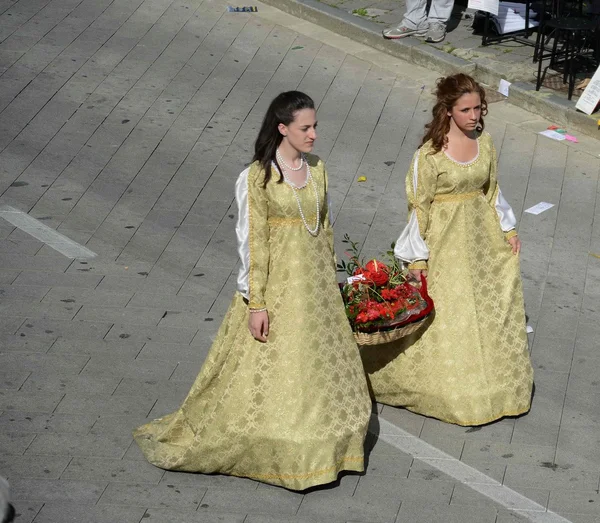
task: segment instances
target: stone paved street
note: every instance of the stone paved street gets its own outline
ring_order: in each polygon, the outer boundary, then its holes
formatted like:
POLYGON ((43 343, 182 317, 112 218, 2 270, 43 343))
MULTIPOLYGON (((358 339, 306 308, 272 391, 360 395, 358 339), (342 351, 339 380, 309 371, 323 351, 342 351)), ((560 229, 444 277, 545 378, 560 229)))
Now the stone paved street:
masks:
POLYGON ((381 405, 373 424, 367 473, 344 476, 338 486, 298 494, 245 479, 166 472, 146 464, 131 437, 133 427, 177 408, 195 378, 234 291, 236 268, 234 181, 251 157, 253 142, 268 102, 281 91, 298 88, 310 94, 319 106, 318 154, 328 162, 339 256, 344 232, 364 244, 364 255, 376 255, 394 240, 406 222, 404 177, 432 107, 431 89, 438 73, 403 62, 260 3, 256 14, 228 13, 225 0, 0 0, 0 474, 10 480, 19 523, 242 523, 513 523, 517 522, 600 523, 600 356, 596 353, 600 331, 600 218, 599 195, 600 142, 581 136, 578 144, 553 141, 537 134, 553 123, 501 101, 491 104, 487 124, 500 152, 500 183, 518 218, 524 247, 522 265, 537 390, 530 415, 475 428, 461 428, 381 405), (97 254, 95 258, 71 259, 58 251, 78 247, 65 239, 51 248, 49 227, 97 254), (11 224, 19 210, 38 220, 33 236, 11 224), (522 211, 543 200, 555 206, 537 217, 522 211))

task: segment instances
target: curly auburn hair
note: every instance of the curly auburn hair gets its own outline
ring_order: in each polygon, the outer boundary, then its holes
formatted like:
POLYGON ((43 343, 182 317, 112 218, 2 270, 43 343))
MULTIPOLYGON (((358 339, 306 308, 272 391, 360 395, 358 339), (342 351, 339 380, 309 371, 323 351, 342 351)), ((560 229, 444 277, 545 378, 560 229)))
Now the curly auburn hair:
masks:
POLYGON ((466 94, 475 93, 479 94, 481 101, 481 114, 477 131, 482 132, 485 126, 483 118, 487 113, 487 103, 484 88, 470 76, 463 73, 453 75, 437 79, 435 94, 437 99, 432 111, 433 119, 425 126, 426 132, 422 140, 421 147, 430 140, 432 141, 433 154, 439 152, 447 143, 447 135, 450 129, 450 120, 448 113, 456 103, 460 97, 466 94))

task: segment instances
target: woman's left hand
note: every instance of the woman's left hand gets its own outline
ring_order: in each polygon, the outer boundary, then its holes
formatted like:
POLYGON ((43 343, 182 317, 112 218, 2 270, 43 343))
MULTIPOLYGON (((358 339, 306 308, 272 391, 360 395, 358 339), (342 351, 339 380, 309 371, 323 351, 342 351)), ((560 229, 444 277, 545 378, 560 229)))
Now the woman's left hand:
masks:
POLYGON ((512 253, 516 255, 520 253, 521 247, 521 242, 518 236, 514 236, 507 241, 510 245, 512 249, 512 253))

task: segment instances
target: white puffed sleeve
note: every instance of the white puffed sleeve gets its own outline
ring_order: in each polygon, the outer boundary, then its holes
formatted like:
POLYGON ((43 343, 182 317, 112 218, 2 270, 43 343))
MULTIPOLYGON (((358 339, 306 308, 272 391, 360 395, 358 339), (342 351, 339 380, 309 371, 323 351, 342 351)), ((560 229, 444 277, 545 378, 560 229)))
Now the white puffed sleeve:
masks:
POLYGON ((493 206, 498 216, 501 229, 505 234, 507 238, 516 235, 516 227, 517 223, 515 215, 510 205, 503 196, 498 183, 498 166, 497 153, 493 143, 488 135, 490 141, 491 153, 489 185, 488 190, 486 194, 489 204, 493 206))
POLYGON ((429 214, 429 209, 435 193, 437 184, 437 174, 435 168, 427 158, 421 147, 415 154, 411 170, 407 173, 406 184, 407 197, 409 206, 409 222, 396 242, 394 250, 395 257, 409 264, 409 268, 424 269, 430 253, 426 243, 426 232, 428 228, 429 214))
POLYGON ((516 228, 516 223, 517 223, 515 215, 510 205, 503 196, 501 191, 498 186, 496 199, 495 204, 495 208, 499 218, 502 231, 504 232, 508 232, 516 228))
POLYGON ((237 246, 241 264, 238 274, 237 283, 237 290, 247 299, 249 299, 249 282, 250 260, 249 235, 249 219, 248 196, 248 175, 251 167, 247 167, 239 176, 236 182, 235 189, 235 196, 238 209, 238 216, 236 228, 237 246))

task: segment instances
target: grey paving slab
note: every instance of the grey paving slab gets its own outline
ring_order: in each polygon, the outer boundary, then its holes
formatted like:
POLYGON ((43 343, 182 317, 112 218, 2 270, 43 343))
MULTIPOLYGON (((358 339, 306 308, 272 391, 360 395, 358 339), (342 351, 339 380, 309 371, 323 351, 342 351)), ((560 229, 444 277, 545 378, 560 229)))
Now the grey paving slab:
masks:
POLYGON ((82 374, 92 376, 106 376, 121 377, 144 379, 169 379, 178 362, 160 360, 155 360, 147 359, 138 361, 132 358, 126 358, 122 357, 118 359, 113 355, 97 354, 92 354, 82 374))
POLYGON ((124 484, 110 483, 102 495, 98 505, 109 504, 114 504, 136 506, 152 508, 163 508, 167 507, 197 509, 207 490, 188 487, 179 487, 163 485, 157 486, 153 486, 133 484, 124 484))
POLYGON ((100 395, 84 395, 76 393, 67 393, 56 410, 57 413, 66 414, 89 414, 91 413, 95 415, 110 414, 146 415, 150 410, 156 399, 151 396, 143 396, 139 395, 130 397, 118 396, 112 396, 108 394, 100 395))
POLYGON ((0 424, 3 432, 10 433, 74 433, 87 434, 90 430, 96 420, 96 416, 87 413, 83 414, 59 414, 53 413, 49 414, 10 410, 0 415, 0 424))
POLYGON ((8 317, 0 319, 0 335, 11 335, 15 334, 24 323, 26 319, 24 316, 15 316, 13 317, 8 317))
POLYGON ((393 507, 396 503, 396 510, 400 507, 399 503, 406 499, 430 503, 447 505, 450 501, 454 486, 452 482, 443 480, 435 481, 419 479, 413 479, 382 477, 373 477, 366 476, 361 477, 353 497, 376 506, 378 502, 383 506, 393 507))
POLYGON ((181 362, 183 363, 179 363, 170 378, 170 379, 174 381, 183 381, 181 382, 192 384, 196 378, 199 373, 200 368, 198 366, 192 365, 186 362, 181 362))
POLYGON ((148 414, 149 417, 156 419, 176 411, 180 408, 185 398, 186 392, 169 394, 168 392, 163 392, 154 405, 152 409, 148 414))
MULTIPOLYGON (((297 514, 302 517, 315 518, 323 518, 333 521, 345 521, 357 518, 364 521, 374 521, 379 522, 394 521, 401 501, 396 496, 386 499, 368 496, 363 496, 364 491, 360 491, 360 482, 353 496, 351 492, 343 492, 337 493, 327 489, 306 494, 297 514)), ((372 481, 385 481, 391 478, 377 477, 372 481)))
POLYGON ((570 468, 575 466, 581 470, 596 470, 595 464, 598 457, 597 432, 594 427, 571 429, 561 428, 559 435, 554 465, 559 467, 570 468))
POLYGON ((196 511, 190 511, 158 509, 148 509, 144 515, 144 522, 151 523, 165 521, 166 518, 173 523, 240 523, 248 521, 246 515, 222 513, 218 512, 196 511))
POLYGON ((3 269, 5 270, 0 270, 0 282, 4 285, 9 285, 14 282, 15 279, 19 276, 20 272, 21 271, 15 270, 9 270, 3 269))
MULTIPOLYGON (((441 472, 434 462, 436 461, 425 463, 417 459, 413 463, 410 470, 409 479, 420 479, 428 481, 436 480, 449 481, 453 479, 441 472)), ((478 481, 492 484, 501 483, 505 475, 506 465, 500 464, 493 464, 482 462, 475 462, 470 464, 475 470, 484 474, 487 478, 478 481)))
POLYGON ((22 337, 29 336, 55 340, 58 337, 65 337, 73 339, 91 339, 102 340, 112 327, 112 324, 108 323, 76 321, 38 319, 27 319, 16 332, 15 334, 22 337))
POLYGON ((147 326, 115 324, 110 330, 105 339, 107 340, 126 339, 130 341, 158 342, 189 343, 197 332, 197 328, 151 327, 147 326))
POLYGON ((9 433, 0 435, 0 442, 2 445, 3 451, 9 454, 23 454, 27 448, 28 448, 35 437, 34 435, 25 433, 9 433))
POLYGON ((65 393, 100 394, 110 394, 114 392, 120 382, 120 378, 101 376, 99 377, 87 375, 83 376, 72 376, 48 375, 44 373, 34 373, 30 375, 25 383, 21 386, 20 390, 26 392, 49 392, 60 391, 65 393))
POLYGON ((17 391, 12 391, 0 390, 0 410, 8 412, 15 411, 25 411, 36 413, 52 413, 63 397, 62 393, 28 393, 17 391))
MULTIPOLYGON (((11 249, 16 243, 16 248, 18 252, 22 252, 29 255, 50 256, 57 257, 61 255, 57 251, 37 240, 33 240, 27 239, 23 240, 18 238, 16 234, 13 233, 6 241, 6 246, 10 245, 11 249)), ((76 239, 75 237, 70 239, 76 239)))
POLYGON ((103 414, 95 415, 89 434, 98 435, 125 434, 131 434, 135 428, 152 420, 144 414, 117 414, 109 413, 103 414))
POLYGON ((35 478, 51 480, 55 480, 59 478, 71 460, 70 456, 4 456, 0 460, 3 476, 10 481, 14 478, 35 478))
POLYGON ((19 275, 12 283, 19 285, 46 285, 54 287, 94 288, 102 281, 102 276, 90 274, 64 274, 61 272, 56 272, 23 271, 19 275))
POLYGON ((557 440, 560 424, 560 415, 557 409, 557 403, 563 406, 567 382, 567 375, 563 373, 548 373, 544 371, 538 370, 536 380, 536 389, 544 392, 535 394, 532 401, 532 408, 529 415, 516 419, 511 441, 515 443, 532 444, 555 445, 557 440), (545 372, 548 379, 542 380, 545 372))
POLYGON ((164 279, 156 279, 149 277, 139 277, 125 276, 109 275, 104 277, 98 286, 99 290, 121 291, 125 290, 133 292, 139 291, 140 292, 162 294, 170 294, 175 295, 183 285, 184 280, 174 278, 166 280, 164 279))
POLYGON ((395 455, 391 454, 371 454, 368 459, 367 474, 375 476, 390 476, 407 478, 414 466, 412 457, 397 451, 395 455))
POLYGON ((295 515, 304 497, 302 494, 280 489, 273 490, 267 489, 248 490, 242 489, 225 490, 221 488, 209 487, 206 491, 199 509, 200 513, 204 510, 212 512, 216 511, 251 514, 264 514, 295 515))
MULTIPOLYGON (((526 512, 499 510, 498 512, 497 523, 513 523, 531 521, 530 514, 526 512)), ((585 515, 561 512, 561 516, 568 519, 572 523, 594 523, 598 520, 596 516, 590 515, 585 515)))
POLYGON ((466 440, 461 439, 447 438, 439 434, 433 433, 425 433, 421 438, 422 440, 435 447, 447 454, 459 460, 462 454, 464 445, 466 440))
POLYGON ((475 465, 478 463, 491 462, 505 464, 523 464, 540 465, 544 463, 552 463, 554 456, 556 450, 554 446, 526 445, 484 442, 470 441, 466 441, 460 460, 466 463, 475 465))
POLYGON ((296 516, 277 516, 259 515, 255 515, 249 514, 244 521, 251 523, 315 523, 317 520, 313 518, 300 517, 296 516))
POLYGON ((556 466, 551 462, 536 466, 521 464, 512 464, 507 466, 504 482, 505 486, 525 486, 533 488, 539 488, 544 487, 553 490, 559 488, 567 490, 588 490, 598 484, 599 479, 598 474, 592 471, 579 469, 578 467, 556 466), (527 478, 526 482, 523 478, 527 478))
POLYGON ((77 319, 84 321, 104 321, 112 323, 127 323, 140 326, 146 325, 151 326, 156 326, 166 311, 158 309, 140 308, 132 307, 127 309, 120 307, 96 307, 84 305, 77 313, 77 319))
POLYGON ((555 511, 560 514, 564 512, 578 514, 586 514, 598 516, 600 513, 598 502, 598 495, 597 491, 574 491, 552 490, 550 494, 548 509, 555 511))
POLYGON ((68 303, 81 305, 96 306, 108 304, 113 307, 123 307, 127 305, 133 296, 133 292, 119 291, 106 291, 98 289, 79 289, 63 287, 53 287, 45 294, 41 300, 42 303, 61 304, 66 304, 68 303))
POLYGON ((196 311, 201 304, 201 302, 198 298, 191 296, 167 296, 156 294, 149 294, 140 292, 136 292, 127 305, 127 307, 138 307, 163 308, 168 311, 187 311, 192 312, 196 311))
POLYGON ((86 340, 84 344, 81 340, 76 340, 59 338, 51 346, 49 353, 84 354, 100 354, 111 355, 118 358, 134 358, 140 351, 145 343, 142 342, 130 342, 120 339, 118 341, 92 340, 86 340))
POLYGON ((482 440, 502 442, 510 442, 513 431, 513 423, 508 420, 504 420, 498 423, 477 427, 462 427, 454 425, 448 426, 437 420, 426 418, 421 435, 426 441, 429 436, 436 437, 448 437, 463 440, 482 440))
POLYGON ((408 501, 403 502, 395 521, 397 523, 496 523, 497 510, 494 508, 487 507, 483 508, 477 507, 477 508, 461 506, 459 507, 451 505, 447 506, 438 506, 432 507, 408 501))
POLYGON ((115 521, 119 521, 125 523, 138 523, 143 520, 144 514, 144 509, 136 507, 126 507, 122 505, 92 505, 85 503, 74 503, 51 501, 43 506, 36 518, 36 521, 44 523, 55 523, 64 522, 77 523, 83 521, 91 523, 110 523, 115 521))
MULTIPOLYGON (((489 497, 485 495, 486 490, 497 499, 506 491, 503 486, 495 485, 478 485, 476 491, 467 485, 457 484, 453 492, 451 504, 457 506, 466 506, 489 507, 490 503, 489 497)), ((519 494, 524 497, 519 497, 510 501, 511 508, 530 510, 532 501, 541 507, 548 507, 549 490, 521 487, 513 489, 519 494)), ((497 508, 503 507, 498 503, 497 508)))
POLYGON ((261 485, 256 481, 246 478, 216 474, 211 475, 169 471, 166 471, 160 482, 166 484, 188 486, 192 486, 202 488, 217 488, 237 490, 245 490, 254 491, 261 485))
POLYGON ((20 522, 25 523, 31 523, 37 515, 44 504, 40 502, 36 502, 16 501, 13 505, 16 511, 15 515, 16 519, 18 517, 20 522))
POLYGON ((14 299, 32 301, 39 301, 43 299, 45 295, 49 292, 50 288, 43 286, 27 286, 27 287, 15 285, 16 286, 8 285, 2 285, 0 288, 0 295, 3 299, 14 299))
POLYGON ((19 254, 0 254, 0 266, 5 269, 34 270, 38 270, 51 269, 56 272, 64 272, 71 262, 71 260, 67 259, 58 260, 54 257, 30 256, 19 254))
POLYGON ((42 434, 37 436, 32 445, 27 450, 27 456, 43 455, 91 457, 97 457, 118 459, 122 457, 130 444, 130 438, 122 435, 110 437, 93 435, 69 434, 42 434))
MULTIPOLYGON (((154 396, 158 398, 163 396, 176 397, 184 397, 190 388, 190 383, 186 381, 164 380, 141 379, 123 378, 114 392, 116 396, 121 395, 130 396, 141 395, 154 396)), ((201 367, 198 363, 198 369, 201 367)))
POLYGON ((30 338, 13 335, 8 334, 0 337, 0 344, 2 347, 3 352, 24 352, 33 353, 31 352, 46 353, 55 341, 54 339, 40 339, 30 338))
POLYGON ((31 319, 46 319, 50 320, 54 319, 65 320, 69 320, 73 319, 81 307, 62 303, 60 305, 52 304, 53 305, 37 303, 33 304, 24 302, 22 299, 17 301, 5 302, 0 305, 0 313, 4 317, 27 317, 31 319))
POLYGON ((8 371, 13 370, 27 370, 31 372, 35 372, 40 370, 57 372, 63 375, 77 375, 85 366, 89 359, 87 355, 55 357, 37 353, 22 353, 8 352, 0 355, 0 360, 3 370, 8 371))
POLYGON ((0 389, 13 390, 18 390, 26 380, 30 374, 29 372, 10 372, 0 371, 0 389))
POLYGON ((101 458, 74 458, 68 465, 61 475, 61 479, 66 480, 89 481, 108 481, 114 483, 120 482, 127 483, 134 482, 144 484, 158 484, 165 472, 144 461, 137 461, 101 458))
POLYGON ((18 479, 11 482, 11 497, 17 500, 49 502, 80 502, 88 504, 93 504, 99 499, 106 487, 106 483, 79 482, 73 481, 51 481, 39 479, 18 479))

